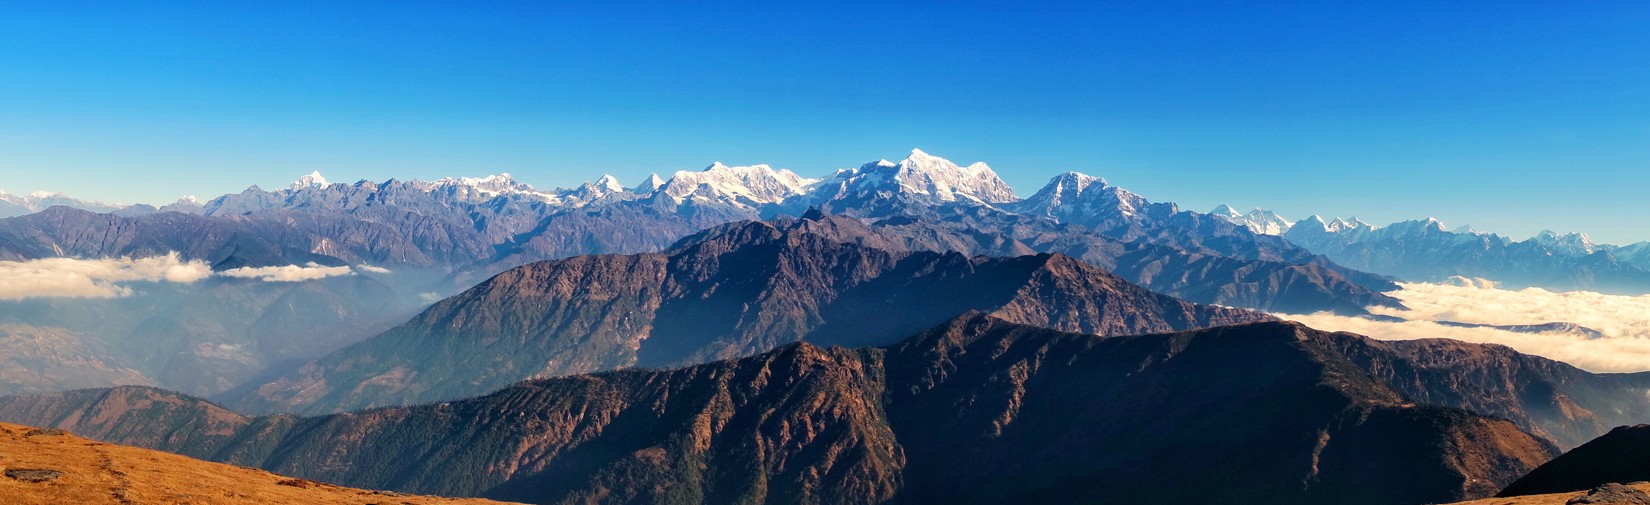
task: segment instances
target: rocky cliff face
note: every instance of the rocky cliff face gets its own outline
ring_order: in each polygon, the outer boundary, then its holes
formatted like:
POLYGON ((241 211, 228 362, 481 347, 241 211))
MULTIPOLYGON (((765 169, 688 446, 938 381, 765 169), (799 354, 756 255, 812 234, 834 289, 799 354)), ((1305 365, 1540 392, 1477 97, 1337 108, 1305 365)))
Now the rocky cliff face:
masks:
POLYGON ((985 311, 1011 321, 1103 336, 1179 330, 1270 319, 1254 312, 1196 305, 1151 292, 1087 264, 1058 254, 1007 258, 971 258, 955 253, 876 249, 819 227, 864 225, 845 219, 833 223, 813 220, 777 224, 752 221, 689 238, 666 254, 590 256, 533 264, 508 271, 437 305, 398 328, 301 367, 298 371, 263 386, 235 405, 246 410, 319 412, 450 399, 479 394, 525 379, 625 368, 675 366, 756 354, 796 341, 845 346, 885 345, 971 309, 985 311))
POLYGON ((122 440, 343 484, 548 503, 715 503, 775 501, 831 503, 1038 502, 1281 503, 1425 503, 1485 496, 1557 451, 1508 422, 1453 409, 1414 404, 1339 354, 1338 337, 1287 323, 1261 323, 1169 334, 1105 338, 1017 325, 975 312, 891 346, 857 351, 795 343, 761 355, 668 371, 628 371, 530 381, 472 400, 308 418, 237 416, 202 402, 141 388, 0 399, 0 418, 62 427, 95 437, 122 440))

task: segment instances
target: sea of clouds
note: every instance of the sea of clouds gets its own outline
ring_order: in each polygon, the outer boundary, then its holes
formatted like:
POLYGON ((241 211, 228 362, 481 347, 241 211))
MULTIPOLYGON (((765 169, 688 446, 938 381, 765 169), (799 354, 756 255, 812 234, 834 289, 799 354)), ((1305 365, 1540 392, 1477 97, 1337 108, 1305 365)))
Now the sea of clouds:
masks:
POLYGON ((265 282, 300 282, 354 274, 358 271, 381 274, 390 272, 381 267, 367 265, 330 267, 316 264, 237 268, 214 273, 204 260, 182 260, 176 252, 165 255, 141 258, 103 258, 99 259, 53 258, 18 261, 0 261, 0 300, 43 297, 94 298, 112 298, 130 296, 133 292, 129 284, 136 282, 194 283, 214 276, 232 278, 252 279, 265 282))
POLYGON ((1401 290, 1390 294, 1400 299, 1410 310, 1375 307, 1369 309, 1372 313, 1406 319, 1399 323, 1322 313, 1301 315, 1276 314, 1283 318, 1297 321, 1322 330, 1347 331, 1382 339, 1448 338, 1473 342, 1503 344, 1523 352, 1558 360, 1595 372, 1629 372, 1650 370, 1650 295, 1634 296, 1610 295, 1586 291, 1556 292, 1535 288, 1517 290, 1501 289, 1487 283, 1465 283, 1461 285, 1405 283, 1401 290), (1605 338, 1594 338, 1568 333, 1522 333, 1489 328, 1466 328, 1441 325, 1434 321, 1448 321, 1492 325, 1520 325, 1559 322, 1574 323, 1600 331, 1605 338))

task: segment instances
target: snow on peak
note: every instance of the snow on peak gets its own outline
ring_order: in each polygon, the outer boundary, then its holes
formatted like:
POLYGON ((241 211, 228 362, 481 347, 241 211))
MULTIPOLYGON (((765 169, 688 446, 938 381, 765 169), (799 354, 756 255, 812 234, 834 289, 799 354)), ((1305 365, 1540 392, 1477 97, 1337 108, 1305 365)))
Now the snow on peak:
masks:
POLYGON ((1331 220, 1325 220, 1322 216, 1315 214, 1294 224, 1289 229, 1309 230, 1344 235, 1357 235, 1375 230, 1375 227, 1354 217, 1349 220, 1337 217, 1331 220))
POLYGON ((604 174, 596 183, 597 186, 607 192, 621 192, 626 190, 626 189, 615 176, 604 174))
POLYGON ((1019 211, 1092 226, 1102 222, 1137 219, 1152 204, 1145 198, 1119 187, 1109 186, 1104 179, 1075 172, 1067 172, 1051 178, 1049 182, 1035 194, 1014 206, 1019 211))
POLYGON ((656 174, 650 174, 648 178, 634 188, 634 192, 641 194, 650 194, 656 191, 664 185, 665 181, 656 174))
MULTIPOLYGON (((1096 187, 1102 190, 1108 187, 1103 179, 1072 171, 1063 173, 1051 178, 1046 185, 1026 201, 1029 206, 1040 208, 1051 215, 1060 213, 1059 209, 1071 204, 1081 198, 1088 192, 1090 187, 1096 187)), ((1130 206, 1131 212, 1134 207, 1130 206)))
POLYGON ((496 191, 500 191, 510 188, 516 188, 521 185, 515 181, 510 173, 501 172, 501 173, 478 178, 470 177, 461 177, 456 179, 450 178, 446 178, 436 181, 438 183, 454 184, 496 191))
MULTIPOLYGON (((931 155, 919 149, 913 149, 909 156, 897 163, 881 160, 863 165, 858 169, 838 171, 835 177, 848 185, 882 186, 891 180, 897 183, 899 192, 928 196, 940 201, 967 201, 996 204, 1017 201, 1014 191, 984 163, 976 163, 963 167, 943 158, 931 155)), ((863 188, 875 191, 893 188, 863 188)))
POLYGON ((465 201, 485 201, 504 195, 509 195, 534 199, 555 205, 564 203, 562 196, 553 193, 540 191, 527 184, 516 181, 511 174, 503 172, 483 177, 446 177, 430 182, 412 181, 413 186, 427 192, 441 191, 465 201))
MULTIPOLYGON (((1275 213, 1258 207, 1246 213, 1240 213, 1234 208, 1226 204, 1222 204, 1211 210, 1209 214, 1218 218, 1243 226, 1253 233, 1263 235, 1282 235, 1294 226, 1291 222, 1275 213)), ((1312 216, 1318 219, 1321 223, 1321 218, 1312 216)))
POLYGON ((788 170, 772 168, 763 164, 744 166, 728 166, 720 162, 716 162, 701 171, 678 171, 669 180, 664 182, 661 189, 664 194, 679 203, 688 200, 717 202, 742 206, 776 203, 805 192, 807 188, 820 180, 804 178, 788 170))
POLYGON ((310 174, 301 177, 291 185, 291 189, 296 190, 314 187, 325 187, 330 183, 321 175, 317 169, 310 174))
POLYGON ((1550 230, 1543 230, 1530 239, 1537 243, 1566 254, 1577 256, 1588 255, 1597 251, 1598 247, 1585 233, 1572 233, 1560 235, 1550 230))
POLYGON ((29 194, 30 197, 36 199, 43 199, 55 197, 62 195, 62 194, 57 192, 47 191, 41 190, 43 191, 36 191, 29 194))

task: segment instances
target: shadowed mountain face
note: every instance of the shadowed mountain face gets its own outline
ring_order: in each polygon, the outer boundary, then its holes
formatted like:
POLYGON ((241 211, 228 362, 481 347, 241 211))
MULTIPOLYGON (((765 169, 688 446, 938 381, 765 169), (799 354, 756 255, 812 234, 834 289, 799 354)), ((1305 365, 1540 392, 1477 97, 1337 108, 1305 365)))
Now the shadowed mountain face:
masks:
POLYGON ((1607 483, 1628 483, 1650 480, 1650 425, 1639 424, 1632 426, 1621 426, 1560 456, 1532 471, 1504 489, 1497 495, 1505 497, 1586 490, 1607 483))
POLYGON ((73 429, 81 434, 345 484, 454 495, 476 495, 541 503, 784 502, 856 503, 1151 502, 1160 503, 1426 503, 1485 496, 1557 452, 1509 422, 1451 409, 1414 405, 1338 353, 1344 337, 1285 323, 1261 323, 1170 334, 1105 338, 1016 325, 975 312, 889 347, 852 350, 793 343, 762 355, 668 371, 630 371, 530 381, 472 400, 308 418, 239 416, 202 401, 139 387, 0 399, 0 419, 73 429))
MULTIPOLYGON (((1036 253, 1058 253, 1077 258, 1158 292, 1195 302, 1294 313, 1329 311, 1346 314, 1365 314, 1367 306, 1400 306, 1397 300, 1380 292, 1397 288, 1389 280, 1338 266, 1298 249, 1242 247, 1253 243, 1234 239, 1213 239, 1202 242, 1164 231, 1164 243, 1132 233, 1126 241, 1074 224, 980 208, 949 206, 926 208, 905 207, 906 214, 870 220, 871 231, 848 225, 837 226, 839 232, 858 236, 874 234, 890 247, 916 250, 961 251, 974 255, 1009 256, 1036 253)), ((1170 230, 1170 223, 1200 226, 1195 214, 1159 222, 1157 229, 1170 230)), ((1211 232, 1245 233, 1227 223, 1211 232)))
POLYGON ((1417 402, 1465 409, 1514 421, 1532 433, 1555 442, 1560 448, 1573 448, 1616 426, 1650 421, 1650 402, 1646 402, 1646 392, 1650 390, 1650 372, 1619 374, 1594 374, 1557 361, 1516 352, 1512 348, 1490 344, 1473 344, 1443 339, 1427 339, 1403 341, 1381 341, 1362 338, 1343 338, 1341 352, 1369 373, 1417 402))
POLYGON ((1259 313, 1191 304, 1140 288, 1090 265, 1057 254, 1005 258, 969 258, 960 254, 878 249, 877 236, 857 220, 834 218, 773 223, 751 222, 721 228, 687 239, 667 254, 588 256, 527 265, 504 273, 435 306, 400 327, 316 361, 259 388, 233 405, 254 412, 294 410, 313 413, 451 399, 481 394, 521 380, 623 368, 675 366, 756 354, 796 341, 845 346, 885 345, 969 310, 982 310, 1010 321, 1097 335, 1118 335, 1180 330, 1271 319, 1259 313), (831 231, 849 227, 866 233, 852 237, 831 231))

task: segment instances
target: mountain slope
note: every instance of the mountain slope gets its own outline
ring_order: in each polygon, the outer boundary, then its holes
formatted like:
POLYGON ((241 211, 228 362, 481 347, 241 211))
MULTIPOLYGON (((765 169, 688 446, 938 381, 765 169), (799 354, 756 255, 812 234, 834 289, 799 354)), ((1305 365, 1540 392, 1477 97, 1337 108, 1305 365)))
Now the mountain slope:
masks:
POLYGON ((83 504, 188 503, 207 505, 297 503, 368 504, 391 502, 410 505, 433 504, 495 504, 500 502, 478 499, 441 498, 346 488, 283 476, 263 471, 203 461, 158 451, 95 442, 64 433, 0 423, 0 468, 6 469, 6 478, 0 478, 0 496, 11 505, 83 504))
POLYGON ((1503 489, 1497 496, 1516 496, 1568 492, 1588 489, 1607 483, 1629 483, 1650 480, 1650 425, 1639 424, 1634 426, 1621 426, 1542 465, 1503 489))
POLYGON ((858 350, 792 344, 761 355, 667 371, 624 371, 526 382, 477 399, 309 418, 237 416, 200 401, 141 387, 0 399, 0 415, 173 450, 211 453, 210 458, 346 484, 552 503, 803 501, 823 503, 1125 502, 1149 498, 1156 503, 1424 503, 1485 496, 1556 452, 1510 423, 1457 410, 1412 405, 1335 352, 1334 336, 1287 323, 1260 323, 1171 334, 1102 338, 1019 325, 972 313, 888 347, 858 350))
POLYGON ((1472 344, 1446 339, 1424 339, 1400 341, 1380 341, 1351 336, 1339 340, 1342 353, 1369 373, 1417 402, 1465 409, 1517 422, 1526 430, 1550 440, 1562 448, 1573 448, 1616 426, 1650 421, 1650 405, 1643 392, 1650 391, 1650 372, 1619 374, 1594 374, 1557 361, 1516 352, 1508 347, 1490 344, 1472 344))
MULTIPOLYGON (((871 220, 871 225, 878 233, 907 248, 922 250, 955 250, 977 255, 1006 256, 1038 252, 1064 254, 1098 266, 1152 290, 1196 302, 1293 313, 1328 311, 1347 314, 1363 314, 1368 306, 1400 306, 1397 300, 1380 292, 1397 288, 1391 281, 1368 274, 1348 270, 1321 259, 1303 255, 1297 262, 1239 258, 1196 244, 1192 250, 1158 243, 1152 238, 1116 239, 1078 225, 981 208, 949 207, 923 210, 912 215, 871 220)), ((1179 221, 1208 223, 1188 214, 1179 221)))
POLYGON ((123 366, 108 350, 71 330, 59 327, 40 327, 23 324, 0 324, 0 385, 0 394, 20 394, 119 385, 157 385, 154 380, 137 370, 123 366))
POLYGON ((1119 335, 1196 328, 1269 319, 1253 312, 1195 305, 1148 291, 1092 266, 1057 254, 1006 258, 969 258, 960 254, 877 249, 860 240, 843 241, 846 227, 857 237, 870 237, 869 229, 855 220, 817 216, 802 220, 741 223, 688 238, 667 254, 588 256, 520 266, 439 303, 400 327, 311 363, 260 388, 234 405, 243 410, 318 412, 442 400, 480 394, 520 380, 623 368, 674 366, 755 354, 802 339, 819 345, 884 345, 969 310, 983 310, 1016 322, 1102 335, 1119 335))

